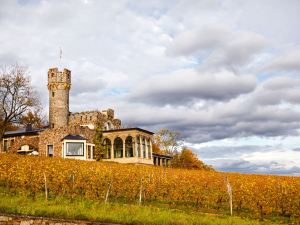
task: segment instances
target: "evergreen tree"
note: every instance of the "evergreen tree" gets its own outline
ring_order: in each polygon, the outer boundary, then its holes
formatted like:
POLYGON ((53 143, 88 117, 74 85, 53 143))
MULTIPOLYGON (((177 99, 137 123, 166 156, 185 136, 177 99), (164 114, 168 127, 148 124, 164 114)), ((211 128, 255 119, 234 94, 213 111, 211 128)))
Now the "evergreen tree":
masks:
POLYGON ((94 139, 94 145, 95 143, 94 152, 94 158, 98 161, 102 159, 103 159, 104 153, 103 139, 103 135, 102 126, 99 124, 96 129, 96 133, 94 139))

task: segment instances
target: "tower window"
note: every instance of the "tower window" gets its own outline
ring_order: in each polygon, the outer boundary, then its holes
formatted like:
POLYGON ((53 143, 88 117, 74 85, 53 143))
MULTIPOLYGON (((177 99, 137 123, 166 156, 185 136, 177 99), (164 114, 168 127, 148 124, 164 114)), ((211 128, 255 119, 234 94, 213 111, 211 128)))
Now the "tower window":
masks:
POLYGON ((54 128, 54 123, 52 123, 52 128, 54 128))
POLYGON ((52 97, 56 96, 55 95, 55 92, 52 92, 52 97))

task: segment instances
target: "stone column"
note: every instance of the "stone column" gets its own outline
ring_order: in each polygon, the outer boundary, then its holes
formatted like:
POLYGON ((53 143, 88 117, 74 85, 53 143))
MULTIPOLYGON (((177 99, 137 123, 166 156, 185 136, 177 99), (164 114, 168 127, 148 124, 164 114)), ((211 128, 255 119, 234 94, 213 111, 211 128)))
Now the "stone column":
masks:
POLYGON ((132 138, 132 145, 133 153, 133 157, 137 156, 136 155, 136 149, 135 144, 136 146, 135 142, 135 138, 132 138))
POLYGON ((114 158, 114 139, 112 139, 113 141, 111 141, 111 159, 115 159, 114 158))
MULTIPOLYGON (((86 144, 85 143, 83 151, 84 153, 85 160, 89 159, 88 158, 88 145, 86 144)), ((90 150, 90 155, 91 153, 91 148, 90 150)))
POLYGON ((140 155, 142 159, 143 157, 143 150, 142 145, 143 147, 142 140, 141 136, 139 136, 140 144, 140 155))
POLYGON ((144 158, 148 159, 149 150, 148 149, 148 141, 145 137, 145 143, 146 153, 146 157, 144 158))
POLYGON ((139 158, 138 157, 138 150, 137 137, 135 136, 134 138, 135 142, 134 147, 134 151, 135 157, 139 158))
POLYGON ((149 157, 150 156, 149 158, 151 159, 152 157, 152 151, 153 151, 152 147, 152 143, 151 139, 149 139, 150 153, 149 157))
POLYGON ((125 142, 126 138, 124 141, 122 137, 123 145, 123 157, 121 158, 125 158, 126 157, 125 154, 126 145, 125 142))

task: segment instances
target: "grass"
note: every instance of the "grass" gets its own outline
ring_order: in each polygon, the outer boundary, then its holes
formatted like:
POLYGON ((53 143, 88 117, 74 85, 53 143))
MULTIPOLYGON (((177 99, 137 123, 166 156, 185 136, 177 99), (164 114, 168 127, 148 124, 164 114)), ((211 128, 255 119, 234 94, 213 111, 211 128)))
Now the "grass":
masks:
POLYGON ((106 204, 96 201, 84 199, 74 199, 72 202, 70 199, 62 197, 57 197, 46 201, 42 194, 38 196, 34 199, 25 195, 20 194, 12 195, 5 191, 1 191, 0 196, 0 212, 2 213, 27 215, 58 218, 87 220, 92 221, 107 222, 125 224, 170 225, 194 225, 198 224, 205 225, 264 225, 269 225, 276 224, 269 221, 261 221, 241 218, 239 217, 222 216, 213 214, 206 214, 197 212, 177 210, 165 208, 161 208, 149 205, 145 206, 141 206, 134 204, 130 204, 114 203, 106 204))

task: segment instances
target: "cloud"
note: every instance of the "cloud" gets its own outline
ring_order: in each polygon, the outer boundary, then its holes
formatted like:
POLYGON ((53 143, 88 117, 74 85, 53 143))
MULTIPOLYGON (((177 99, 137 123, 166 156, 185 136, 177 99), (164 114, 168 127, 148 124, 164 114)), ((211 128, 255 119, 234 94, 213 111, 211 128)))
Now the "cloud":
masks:
POLYGON ((202 51, 215 49, 215 48, 224 46, 230 38, 231 33, 228 27, 220 25, 215 25, 213 26, 208 26, 198 30, 190 30, 183 32, 176 36, 172 42, 168 47, 166 51, 167 55, 171 56, 190 55, 198 53, 202 51))
POLYGON ((228 26, 220 25, 211 25, 198 30, 190 30, 184 31, 175 37, 167 49, 166 54, 170 56, 192 56, 200 58, 202 62, 201 68, 209 69, 224 68, 235 70, 238 67, 247 64, 252 60, 254 56, 261 52, 267 46, 268 42, 262 35, 253 32, 237 31, 231 30, 228 26))
POLYGON ((135 88, 133 92, 129 97, 129 101, 136 101, 158 105, 164 105, 169 104, 180 105, 199 100, 211 100, 222 101, 231 99, 254 90, 256 83, 256 78, 252 75, 246 75, 238 76, 231 72, 225 71, 217 73, 206 73, 202 74, 194 70, 185 70, 181 71, 178 71, 174 73, 157 77, 151 77, 135 88))
POLYGON ((267 40, 262 36, 258 34, 247 32, 239 32, 234 34, 230 41, 223 48, 217 49, 204 61, 204 67, 214 67, 218 66, 227 68, 231 69, 235 69, 240 66, 247 65, 252 60, 254 56, 261 52, 267 45, 267 40))
POLYGON ((272 146, 268 146, 248 145, 243 145, 241 146, 212 146, 202 147, 195 150, 200 157, 200 158, 205 159, 230 158, 244 154, 244 153, 266 151, 273 151, 272 146))
POLYGON ((74 79, 72 83, 73 83, 71 91, 71 94, 77 95, 83 93, 88 94, 86 93, 91 93, 96 92, 100 89, 106 88, 105 87, 106 85, 104 81, 100 79, 92 80, 80 79, 74 79))
POLYGON ((280 54, 279 56, 275 57, 274 58, 269 64, 262 68, 262 71, 300 71, 300 50, 296 48, 296 49, 289 50, 287 53, 280 54))
MULTIPOLYGON (((165 93, 169 93, 170 89, 161 87, 159 89, 153 85, 145 86, 141 86, 136 90, 134 98, 126 99, 135 110, 131 110, 127 103, 119 108, 125 120, 132 124, 136 124, 154 130, 160 127, 167 127, 181 131, 184 139, 189 142, 194 143, 200 143, 234 137, 238 138, 255 136, 268 137, 282 137, 295 136, 299 135, 300 121, 299 109, 295 108, 296 96, 292 94, 297 92, 297 79, 282 79, 276 76, 258 84, 254 91, 240 95, 235 96, 231 99, 225 100, 221 97, 212 101, 204 98, 209 96, 205 94, 202 99, 194 97, 195 95, 190 94, 186 96, 178 90, 174 91, 174 97, 170 92, 170 97, 165 93)), ((173 87, 172 82, 179 84, 185 84, 182 86, 187 87, 184 81, 179 82, 170 78, 169 85, 173 87)), ((207 90, 220 91, 220 87, 214 86, 214 88, 207 90)), ((210 87, 214 85, 213 83, 205 82, 201 82, 210 87)), ((238 83, 231 82, 232 86, 238 86, 238 83)))
POLYGON ((283 103, 300 104, 300 88, 299 90, 300 83, 300 79, 298 78, 289 77, 285 76, 280 76, 272 78, 271 78, 265 81, 256 91, 253 96, 253 97, 257 103, 264 105, 275 105, 283 103))
POLYGON ((199 156, 203 160, 208 163, 213 165, 217 170, 226 172, 233 171, 244 173, 272 174, 293 175, 300 175, 299 158, 299 152, 295 152, 292 150, 282 149, 281 145, 274 148, 275 147, 270 146, 258 145, 249 145, 229 146, 223 147, 225 146, 212 145, 212 146, 196 148, 195 151, 199 156))
POLYGON ((244 160, 226 160, 226 162, 217 168, 219 171, 228 172, 234 171, 242 173, 246 173, 265 174, 273 174, 286 175, 290 175, 299 176, 300 172, 300 167, 295 166, 290 168, 286 168, 285 165, 274 161, 265 163, 252 163, 248 161, 244 160))

